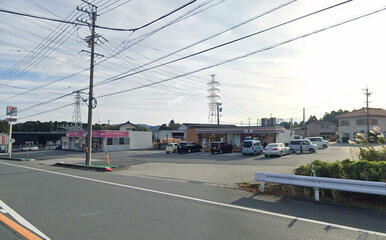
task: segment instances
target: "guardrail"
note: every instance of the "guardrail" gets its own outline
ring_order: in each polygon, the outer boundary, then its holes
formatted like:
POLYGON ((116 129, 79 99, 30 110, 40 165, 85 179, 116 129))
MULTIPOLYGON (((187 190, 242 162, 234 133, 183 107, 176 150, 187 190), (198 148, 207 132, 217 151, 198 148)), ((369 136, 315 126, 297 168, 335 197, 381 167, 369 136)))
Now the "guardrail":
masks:
POLYGON ((326 189, 346 191, 362 193, 371 194, 382 195, 386 196, 386 182, 377 182, 371 181, 353 180, 332 178, 320 177, 307 176, 295 175, 279 174, 271 173, 261 173, 255 172, 255 181, 260 182, 261 184, 261 192, 265 191, 264 190, 264 183, 267 182, 308 187, 314 188, 315 192, 315 200, 319 202, 319 188, 326 189))

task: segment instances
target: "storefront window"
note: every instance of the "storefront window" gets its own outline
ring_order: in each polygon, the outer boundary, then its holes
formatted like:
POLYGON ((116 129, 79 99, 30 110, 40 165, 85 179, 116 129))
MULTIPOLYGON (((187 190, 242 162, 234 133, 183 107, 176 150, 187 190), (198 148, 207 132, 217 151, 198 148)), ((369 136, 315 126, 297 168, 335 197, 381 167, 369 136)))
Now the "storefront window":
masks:
POLYGON ((118 145, 119 141, 119 139, 117 138, 113 138, 113 145, 118 145))
POLYGON ((119 138, 119 144, 122 145, 124 144, 124 138, 119 138))
POLYGON ((107 138, 107 145, 113 145, 113 139, 111 138, 107 138))

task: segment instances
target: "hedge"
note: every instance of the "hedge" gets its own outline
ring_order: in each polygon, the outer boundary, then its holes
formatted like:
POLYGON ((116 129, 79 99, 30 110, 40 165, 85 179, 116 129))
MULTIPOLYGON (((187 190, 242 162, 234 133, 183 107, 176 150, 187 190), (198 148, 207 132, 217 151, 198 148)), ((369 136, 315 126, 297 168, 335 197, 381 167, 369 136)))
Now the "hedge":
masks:
POLYGON ((377 181, 381 181, 386 182, 386 161, 371 161, 365 160, 355 161, 348 159, 341 161, 337 161, 333 163, 326 162, 317 160, 313 161, 309 164, 303 165, 295 169, 294 172, 296 175, 300 175, 313 176, 312 169, 312 165, 315 165, 316 176, 321 177, 339 178, 359 180, 377 181))

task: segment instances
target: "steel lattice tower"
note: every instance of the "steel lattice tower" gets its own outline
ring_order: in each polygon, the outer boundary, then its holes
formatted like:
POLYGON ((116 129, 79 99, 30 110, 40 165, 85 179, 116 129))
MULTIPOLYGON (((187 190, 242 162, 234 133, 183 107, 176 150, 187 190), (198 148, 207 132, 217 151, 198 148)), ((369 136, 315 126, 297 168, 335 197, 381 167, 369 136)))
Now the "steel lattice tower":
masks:
POLYGON ((208 91, 209 93, 208 97, 209 101, 209 110, 208 121, 211 123, 216 123, 217 121, 217 105, 220 101, 220 96, 217 94, 220 92, 219 88, 218 88, 220 84, 219 82, 215 80, 215 74, 211 74, 212 79, 210 80, 212 81, 208 82, 209 87, 208 91))
POLYGON ((76 93, 75 91, 74 102, 74 108, 72 118, 72 124, 71 128, 74 129, 78 130, 82 130, 81 112, 80 106, 81 104, 81 99, 82 99, 79 91, 77 91, 76 93))

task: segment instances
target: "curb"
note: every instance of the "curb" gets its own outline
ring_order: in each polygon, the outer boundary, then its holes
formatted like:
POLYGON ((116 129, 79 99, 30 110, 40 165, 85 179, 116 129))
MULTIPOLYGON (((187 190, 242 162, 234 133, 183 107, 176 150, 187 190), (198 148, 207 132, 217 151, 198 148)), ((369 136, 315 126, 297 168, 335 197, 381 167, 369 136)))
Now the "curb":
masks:
POLYGON ((86 170, 100 171, 105 172, 112 172, 112 169, 109 167, 103 167, 89 166, 77 164, 73 164, 60 162, 58 163, 52 164, 55 166, 65 167, 70 168, 86 170))
POLYGON ((18 161, 34 161, 34 159, 24 158, 12 158, 4 157, 0 157, 1 160, 5 160, 18 161))

